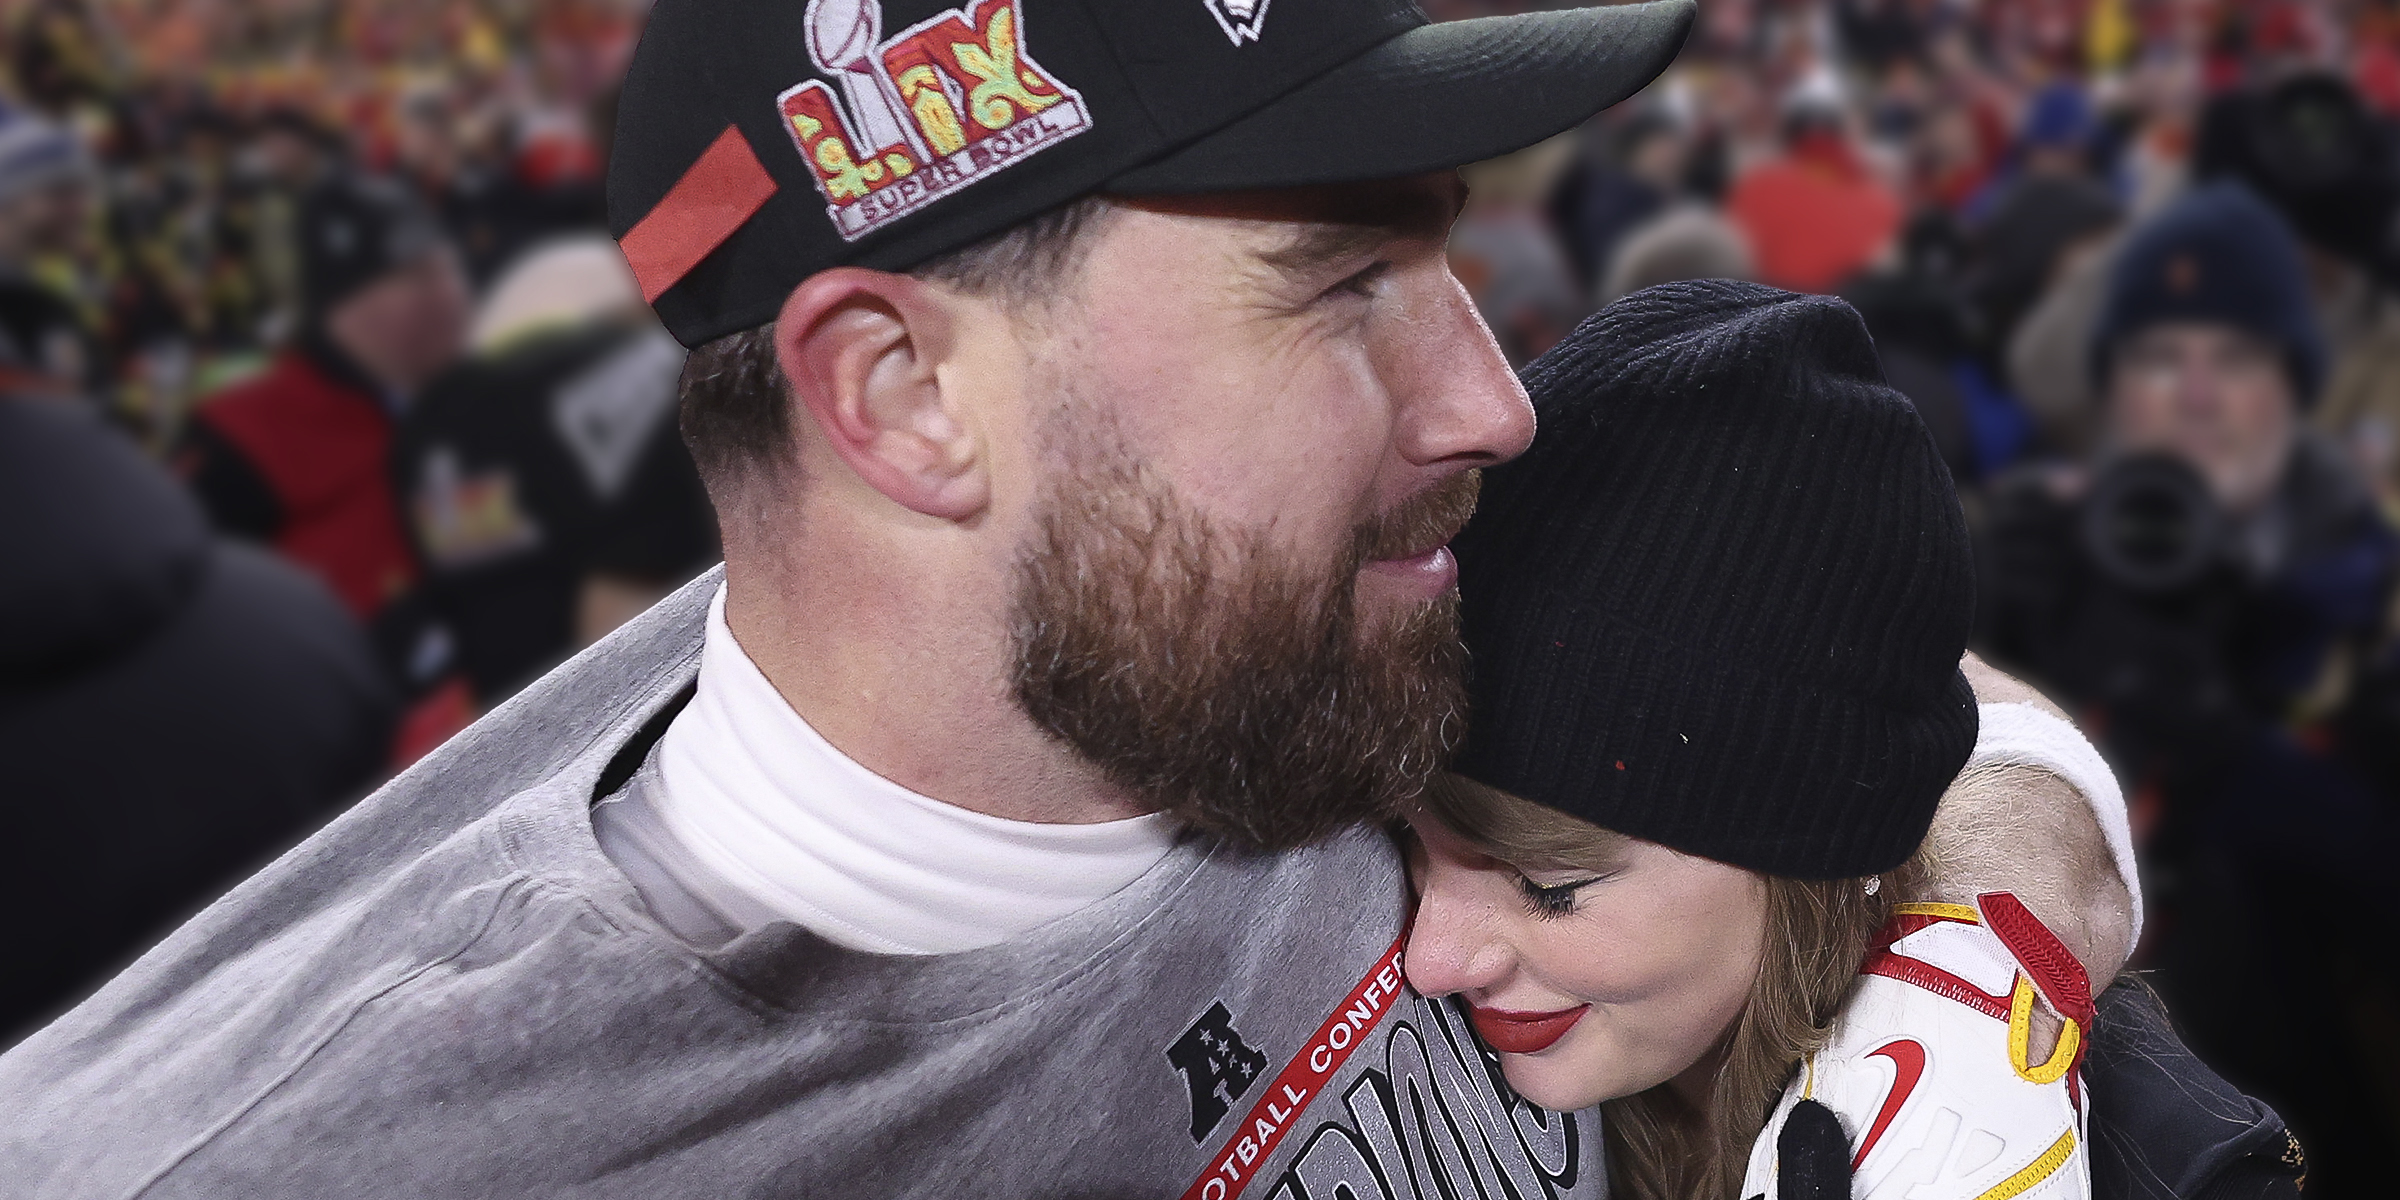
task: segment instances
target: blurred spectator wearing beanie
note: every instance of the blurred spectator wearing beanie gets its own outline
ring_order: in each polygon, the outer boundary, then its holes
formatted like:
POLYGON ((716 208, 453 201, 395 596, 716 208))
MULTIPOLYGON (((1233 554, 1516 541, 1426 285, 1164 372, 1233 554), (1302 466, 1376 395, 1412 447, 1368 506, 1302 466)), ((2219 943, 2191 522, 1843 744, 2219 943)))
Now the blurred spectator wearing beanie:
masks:
POLYGON ((2360 1074, 2357 1021, 2388 1021, 2394 935, 2375 913, 2399 844, 2391 799, 2400 793, 2400 674, 2390 627, 2400 542, 2349 465, 2301 422, 2325 369, 2296 240, 2274 212, 2237 184, 2197 188, 2131 234, 2114 263, 2088 357, 2103 397, 2103 451, 2088 467, 2023 474, 1994 488, 1980 619, 1993 652, 2034 674, 2093 718, 2149 803, 2147 856, 2162 917, 2150 952, 2200 1053, 2283 1112, 2310 1150, 2313 1180, 2363 1180, 2376 1164, 2385 1106, 2360 1074))
POLYGON ((1991 200, 1973 234, 1976 263, 1965 285, 1988 345, 2004 346, 2019 322, 2050 287, 2062 263, 2071 259, 2079 248, 2106 237, 2122 216, 2116 196, 2089 175, 2088 155, 2095 122, 2081 88, 2063 83, 2044 88, 2031 104, 2020 138, 2015 172, 1990 192, 1991 200))
POLYGON ((1802 101, 1786 116, 1784 155, 1753 168, 1736 179, 1727 199, 1727 214, 1745 232, 1762 282, 1795 291, 1828 292, 1890 251, 1902 221, 1901 203, 1866 167, 1844 133, 1841 114, 1817 101, 1802 101))
POLYGON ((713 511, 677 432, 674 416, 684 352, 649 311, 617 245, 597 235, 539 246, 503 274, 475 316, 468 359, 435 382, 400 422, 393 458, 394 482, 425 574, 407 605, 438 649, 411 663, 417 671, 462 673, 478 707, 489 708, 543 671, 633 616, 714 561, 718 545, 713 511))
POLYGON ((45 255, 71 253, 83 246, 90 224, 93 165, 84 145, 70 130, 29 112, 0 106, 0 370, 37 377, 49 386, 79 393, 92 392, 100 382, 98 353, 90 328, 74 306, 53 287, 36 278, 37 260, 45 255))
POLYGON ((2294 469, 2304 469, 2298 412, 2315 397, 2325 370, 2325 349, 2310 303, 2297 242, 2277 215, 2238 184, 2201 187, 2135 231, 2113 265, 2107 297, 2091 342, 2091 366, 2107 400, 2111 441, 2122 451, 2165 451, 2183 457, 2205 477, 2219 502, 2239 516, 2258 512, 2294 469))
POLYGON ((385 470, 395 418, 419 389, 458 356, 469 300, 457 256, 437 225, 409 195, 388 181, 346 174, 331 177, 305 196, 298 219, 304 319, 297 337, 264 374, 202 401, 174 461, 221 530, 268 543, 323 578, 356 616, 368 619, 410 585, 416 573, 385 470))
POLYGON ((5 940, 9 969, 0 973, 0 1046, 69 1002, 223 887, 302 835, 367 783, 383 758, 393 703, 364 636, 320 584, 262 551, 211 536, 198 509, 174 481, 88 412, 42 400, 0 395, 0 622, 0 753, 10 765, 0 804, 12 831, 0 850, 0 903, 22 915, 5 940))

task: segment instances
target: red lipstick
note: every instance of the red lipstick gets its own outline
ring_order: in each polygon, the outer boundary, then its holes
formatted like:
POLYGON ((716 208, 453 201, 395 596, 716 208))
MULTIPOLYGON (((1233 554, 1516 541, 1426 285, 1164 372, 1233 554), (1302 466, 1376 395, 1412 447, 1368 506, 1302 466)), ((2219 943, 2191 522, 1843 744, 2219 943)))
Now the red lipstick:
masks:
POLYGON ((1485 1042, 1502 1053, 1531 1054, 1545 1050, 1562 1038, 1588 1010, 1589 1004, 1568 1009, 1543 1012, 1516 1012, 1469 1005, 1471 1024, 1485 1042))

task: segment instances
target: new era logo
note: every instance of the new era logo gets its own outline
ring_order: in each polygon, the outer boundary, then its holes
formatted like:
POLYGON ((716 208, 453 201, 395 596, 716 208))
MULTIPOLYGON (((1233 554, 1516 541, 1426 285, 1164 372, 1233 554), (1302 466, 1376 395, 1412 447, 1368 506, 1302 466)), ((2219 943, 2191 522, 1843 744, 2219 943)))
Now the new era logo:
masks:
POLYGON ((1079 94, 1048 75, 1027 51, 1018 0, 984 0, 938 14, 888 39, 881 38, 880 0, 810 0, 805 16, 811 60, 842 92, 817 79, 803 82, 778 95, 781 117, 828 203, 827 213, 845 240, 858 238, 1091 127, 1090 115, 1079 94))
POLYGON ((1239 46, 1245 42, 1255 42, 1260 36, 1271 0, 1201 0, 1234 45, 1239 46))

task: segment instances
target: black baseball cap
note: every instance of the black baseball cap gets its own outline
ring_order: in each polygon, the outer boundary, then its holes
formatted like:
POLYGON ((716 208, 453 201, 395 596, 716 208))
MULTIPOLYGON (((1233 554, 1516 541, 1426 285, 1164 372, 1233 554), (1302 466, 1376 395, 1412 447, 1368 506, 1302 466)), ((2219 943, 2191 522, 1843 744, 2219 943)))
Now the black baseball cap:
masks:
POLYGON ((1571 127, 1643 87, 1673 60, 1696 14, 1695 0, 1539 12, 1433 24, 1411 0, 807 0, 658 0, 624 83, 607 188, 611 228, 665 325, 688 347, 771 320, 792 288, 813 273, 842 264, 901 271, 1089 193, 1183 194, 1393 178, 1452 167, 1510 152, 1571 127))

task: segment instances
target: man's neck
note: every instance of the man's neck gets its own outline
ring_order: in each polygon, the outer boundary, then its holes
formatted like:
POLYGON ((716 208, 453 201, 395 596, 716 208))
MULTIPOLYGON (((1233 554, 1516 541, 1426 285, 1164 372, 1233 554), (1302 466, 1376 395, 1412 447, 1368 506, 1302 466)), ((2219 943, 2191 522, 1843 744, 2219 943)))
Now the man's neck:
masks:
MULTIPOLYGON (((1004 819, 1073 825, 1119 820, 1148 811, 1063 745, 1033 725, 1011 697, 1007 632, 991 616, 1007 607, 991 598, 1007 579, 941 579, 902 546, 871 544, 830 514, 809 534, 756 554, 729 528, 727 542, 727 623, 737 642, 791 707, 834 747, 882 777, 924 796, 1004 819)), ((805 518, 782 527, 808 528, 805 518)))

